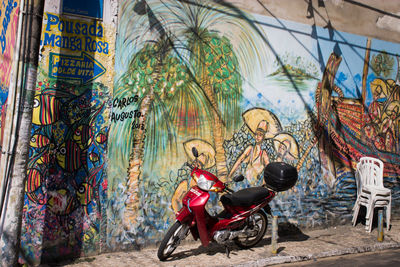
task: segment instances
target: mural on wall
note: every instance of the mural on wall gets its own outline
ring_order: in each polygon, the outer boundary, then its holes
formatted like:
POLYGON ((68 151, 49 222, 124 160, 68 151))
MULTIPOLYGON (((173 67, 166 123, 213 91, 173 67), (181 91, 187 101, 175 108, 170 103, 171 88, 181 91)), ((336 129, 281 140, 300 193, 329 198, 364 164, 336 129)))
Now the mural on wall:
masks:
POLYGON ((41 41, 41 51, 37 82, 33 106, 32 127, 26 183, 22 233, 20 262, 39 263, 62 257, 76 257, 98 252, 105 235, 107 195, 106 155, 109 111, 112 105, 110 88, 113 75, 113 31, 100 21, 85 19, 74 19, 51 13, 45 13, 41 41))
MULTIPOLYGON (((0 59, 0 128, 0 146, 4 145, 3 144, 3 135, 6 117, 7 101, 9 89, 11 72, 13 63, 14 51, 16 43, 17 28, 18 26, 19 9, 20 9, 18 0, 10 0, 8 1, 2 1, 0 8, 0 52, 1 50, 0 59)), ((2 182, 0 178, 0 186, 2 182)))
MULTIPOLYGON (((108 196, 109 200, 107 242, 112 249, 122 246, 139 246, 159 240, 174 218, 174 213, 180 208, 180 199, 192 184, 189 165, 194 163, 210 171, 225 181, 240 171, 248 178, 236 188, 262 184, 263 167, 271 161, 284 161, 296 166, 299 172, 299 180, 295 187, 280 194, 272 203, 272 209, 281 219, 300 226, 313 226, 350 219, 356 192, 354 165, 362 155, 376 156, 385 160, 385 184, 395 192, 399 190, 397 181, 399 173, 399 72, 398 53, 400 45, 335 31, 246 13, 231 6, 224 6, 209 2, 143 1, 123 1, 120 6, 120 20, 116 54, 116 72, 109 140, 108 196), (200 152, 200 158, 195 162, 189 151, 196 146, 200 152)), ((218 199, 214 195, 209 211, 219 212, 218 199)), ((394 204, 400 199, 394 194, 394 204)))

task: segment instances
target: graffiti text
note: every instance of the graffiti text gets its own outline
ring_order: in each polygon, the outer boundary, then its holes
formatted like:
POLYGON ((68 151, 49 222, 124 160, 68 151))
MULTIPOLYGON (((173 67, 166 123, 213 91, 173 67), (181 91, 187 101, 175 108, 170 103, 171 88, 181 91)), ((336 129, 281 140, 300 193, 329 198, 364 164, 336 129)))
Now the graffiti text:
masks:
POLYGON ((130 105, 130 104, 134 103, 138 101, 138 95, 136 95, 132 97, 125 97, 121 99, 117 98, 114 99, 113 103, 113 107, 116 108, 116 107, 120 108, 120 109, 130 105))
POLYGON ((133 120, 131 128, 134 130, 135 129, 139 129, 144 130, 145 128, 144 129, 144 124, 136 123, 138 122, 134 121, 133 120))
POLYGON ((112 113, 111 117, 111 121, 114 122, 121 121, 121 122, 125 120, 126 119, 130 118, 130 119, 134 118, 138 118, 142 116, 141 112, 138 110, 134 110, 134 111, 118 113, 112 113))
MULTIPOLYGON (((7 29, 11 20, 11 14, 13 10, 13 9, 17 7, 17 2, 12 1, 14 0, 9 0, 7 4, 7 6, 5 10, 5 15, 2 22, 2 26, 3 26, 0 37, 0 41, 2 50, 2 53, 3 55, 6 47, 6 37, 7 29)), ((1 12, 0 15, 1 17, 1 12)))

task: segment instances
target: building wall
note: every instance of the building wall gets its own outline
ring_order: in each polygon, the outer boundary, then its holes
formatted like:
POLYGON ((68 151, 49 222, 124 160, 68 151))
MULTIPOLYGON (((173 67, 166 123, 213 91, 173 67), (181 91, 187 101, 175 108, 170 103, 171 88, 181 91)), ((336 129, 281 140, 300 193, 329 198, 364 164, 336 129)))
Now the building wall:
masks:
POLYGON ((283 19, 311 25, 314 24, 321 27, 325 27, 330 22, 333 27, 337 30, 369 37, 398 43, 400 39, 399 35, 394 33, 399 32, 398 20, 400 9, 396 1, 384 0, 377 2, 373 0, 350 1, 344 0, 324 0, 320 1, 316 0, 307 1, 297 0, 283 0, 279 1, 271 0, 251 0, 247 1, 235 0, 228 0, 226 2, 254 14, 264 15, 278 19, 283 19))
MULTIPOLYGON (((233 166, 246 175, 247 180, 236 185, 235 189, 262 184, 263 175, 261 166, 273 161, 284 161, 296 166, 299 172, 299 180, 292 189, 278 194, 271 204, 272 210, 281 220, 302 227, 313 227, 349 221, 356 194, 354 175, 355 163, 364 155, 379 157, 385 161, 385 186, 398 192, 399 156, 399 44, 309 24, 305 24, 263 14, 249 13, 232 4, 221 5, 206 1, 179 2, 175 1, 126 1, 119 1, 118 26, 116 30, 115 1, 106 1, 108 15, 102 21, 62 15, 58 3, 46 3, 42 33, 42 46, 32 122, 32 135, 24 211, 21 261, 38 263, 65 257, 87 255, 116 250, 136 248, 159 241, 174 220, 174 211, 179 205, 179 199, 190 183, 188 163, 194 162, 189 149, 195 145, 204 156, 203 167, 224 180, 229 180, 233 166), (263 120, 269 124, 258 142, 255 129, 263 127, 263 120), (242 162, 238 161, 245 151, 253 153, 260 151, 242 162), (364 69, 364 60, 369 60, 368 68, 364 69)), ((211 213, 221 210, 214 195, 208 208, 211 213)), ((393 210, 399 209, 399 198, 393 193, 393 210)))
MULTIPOLYGON (((1 50, 0 59, 0 146, 3 146, 3 137, 4 133, 5 123, 7 104, 6 104, 8 96, 9 91, 10 81, 14 59, 14 50, 16 43, 16 37, 17 33, 19 12, 20 8, 19 1, 4 1, 0 7, 0 52, 1 50)), ((3 182, 0 176, 0 186, 3 182)))
POLYGON ((109 115, 111 107, 114 70, 115 23, 116 11, 116 1, 103 1, 107 10, 101 20, 78 15, 65 15, 59 1, 46 1, 41 38, 41 51, 33 106, 32 127, 29 152, 23 222, 21 242, 22 246, 21 261, 35 263, 52 261, 56 258, 74 257, 101 252, 105 243, 106 217, 107 195, 107 162, 106 150, 109 115))

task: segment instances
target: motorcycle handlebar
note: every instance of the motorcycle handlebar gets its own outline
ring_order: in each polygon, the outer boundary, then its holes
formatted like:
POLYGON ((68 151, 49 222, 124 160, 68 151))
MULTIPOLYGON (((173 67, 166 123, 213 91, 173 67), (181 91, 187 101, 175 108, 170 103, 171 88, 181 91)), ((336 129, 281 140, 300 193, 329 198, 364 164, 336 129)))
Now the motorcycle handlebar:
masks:
POLYGON ((244 180, 245 177, 241 174, 240 174, 238 175, 234 177, 233 177, 231 181, 225 183, 225 190, 230 193, 234 193, 234 191, 227 186, 232 183, 236 183, 244 180))
POLYGON ((225 188, 225 192, 226 191, 229 193, 234 193, 234 191, 226 186, 225 188))

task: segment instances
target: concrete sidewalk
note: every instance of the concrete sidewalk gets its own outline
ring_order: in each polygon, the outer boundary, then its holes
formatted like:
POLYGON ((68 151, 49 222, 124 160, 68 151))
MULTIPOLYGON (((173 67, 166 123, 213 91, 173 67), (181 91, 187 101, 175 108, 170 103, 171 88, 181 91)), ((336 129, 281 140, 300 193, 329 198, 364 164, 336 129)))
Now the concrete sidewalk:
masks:
MULTIPOLYGON (((157 248, 147 248, 139 251, 123 252, 104 254, 93 257, 77 259, 74 263, 63 266, 73 266, 77 267, 90 266, 99 266, 103 267, 108 266, 264 266, 291 262, 295 262, 325 257, 381 250, 400 247, 400 219, 392 220, 392 226, 390 231, 384 230, 384 242, 377 242, 377 228, 373 229, 371 233, 366 232, 363 224, 359 223, 353 228, 350 223, 324 229, 299 231, 297 228, 280 231, 280 236, 278 242, 278 254, 274 256, 271 252, 271 236, 268 231, 264 238, 256 247, 245 250, 240 249, 234 245, 231 246, 230 258, 227 258, 224 247, 214 243, 206 248, 202 247, 199 242, 190 242, 182 245, 173 253, 171 258, 165 262, 160 262, 157 257, 157 248)), ((269 230, 271 225, 269 222, 269 230)))

